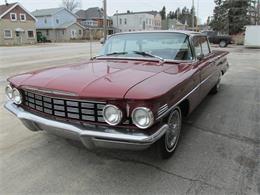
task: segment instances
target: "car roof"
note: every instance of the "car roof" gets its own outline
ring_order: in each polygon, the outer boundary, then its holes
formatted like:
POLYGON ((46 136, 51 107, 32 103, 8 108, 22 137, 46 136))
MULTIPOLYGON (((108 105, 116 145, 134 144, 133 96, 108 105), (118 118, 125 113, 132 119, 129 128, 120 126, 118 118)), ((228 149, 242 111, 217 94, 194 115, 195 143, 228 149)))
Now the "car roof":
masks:
POLYGON ((145 33, 177 33, 184 34, 190 36, 201 35, 205 36, 202 33, 193 31, 181 30, 152 30, 148 31, 136 31, 126 32, 122 32, 114 34, 114 35, 129 34, 145 33))

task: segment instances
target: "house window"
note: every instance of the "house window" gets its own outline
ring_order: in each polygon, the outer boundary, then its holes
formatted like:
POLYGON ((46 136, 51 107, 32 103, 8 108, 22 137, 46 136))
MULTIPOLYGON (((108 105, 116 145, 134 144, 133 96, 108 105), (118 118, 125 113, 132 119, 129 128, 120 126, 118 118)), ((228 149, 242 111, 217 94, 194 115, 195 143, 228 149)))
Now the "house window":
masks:
POLYGON ((65 35, 65 30, 62 31, 63 35, 65 35))
POLYGON ((16 21, 17 19, 17 14, 15 13, 10 13, 10 17, 11 21, 16 21))
POLYGON ((120 25, 122 25, 122 21, 121 17, 119 21, 120 25))
POLYGON ((46 30, 46 36, 49 36, 49 30, 46 30))
POLYGON ((45 18, 44 21, 45 24, 47 24, 47 18, 45 18))
POLYGON ((20 20, 22 21, 26 21, 26 14, 20 14, 20 20))
POLYGON ((59 19, 56 19, 56 23, 59 24, 59 19))
POLYGON ((12 38, 12 31, 10 30, 4 30, 4 38, 12 38))
POLYGON ((125 17, 124 22, 125 26, 127 23, 127 19, 125 17))
POLYGON ((82 33, 81 29, 80 31, 79 29, 79 35, 83 34, 82 33))
POLYGON ((34 38, 34 31, 32 30, 28 30, 28 38, 34 38))

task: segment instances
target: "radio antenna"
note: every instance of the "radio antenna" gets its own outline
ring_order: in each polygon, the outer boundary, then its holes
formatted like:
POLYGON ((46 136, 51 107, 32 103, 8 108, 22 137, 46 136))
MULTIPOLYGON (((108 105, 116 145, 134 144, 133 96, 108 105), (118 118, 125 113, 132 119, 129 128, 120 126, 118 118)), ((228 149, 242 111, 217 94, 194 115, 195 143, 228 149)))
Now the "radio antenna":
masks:
POLYGON ((90 28, 90 56, 92 60, 93 55, 92 50, 92 40, 93 42, 92 32, 90 28))

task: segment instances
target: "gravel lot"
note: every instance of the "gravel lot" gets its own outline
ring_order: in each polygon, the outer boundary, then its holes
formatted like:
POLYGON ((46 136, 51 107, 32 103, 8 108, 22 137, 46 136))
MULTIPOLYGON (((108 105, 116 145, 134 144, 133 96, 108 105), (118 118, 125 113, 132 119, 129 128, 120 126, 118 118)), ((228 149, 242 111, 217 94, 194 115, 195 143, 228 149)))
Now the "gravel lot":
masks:
MULTIPOLYGON (((223 78, 220 93, 214 96, 208 96, 185 122, 183 129, 183 137, 175 154, 169 161, 162 161, 154 157, 152 149, 140 152, 101 150, 89 151, 79 144, 44 132, 33 133, 28 130, 14 117, 2 108, 6 99, 4 93, 5 80, 8 76, 18 73, 45 67, 85 61, 89 58, 89 43, 64 43, 19 47, 0 47, 0 141, 0 194, 80 194, 113 193, 124 194, 128 193, 135 194, 163 194, 260 194, 260 50, 233 46, 226 49, 231 52, 229 56, 230 68, 228 72, 223 78)), ((93 50, 94 55, 98 50, 101 44, 93 43, 93 50)))

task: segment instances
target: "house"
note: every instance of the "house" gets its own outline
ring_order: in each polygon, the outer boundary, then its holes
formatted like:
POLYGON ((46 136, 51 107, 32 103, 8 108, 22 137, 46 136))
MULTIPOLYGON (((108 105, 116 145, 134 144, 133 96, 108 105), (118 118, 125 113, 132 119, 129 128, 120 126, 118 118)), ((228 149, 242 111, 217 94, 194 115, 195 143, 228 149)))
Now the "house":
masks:
MULTIPOLYGON (((86 10, 80 10, 75 13, 78 17, 78 22, 84 26, 85 26, 88 31, 88 35, 89 37, 91 33, 92 38, 99 39, 104 36, 104 14, 103 9, 102 9, 98 7, 91 7, 93 8, 89 8, 86 10)), ((107 30, 108 28, 107 34, 113 34, 114 32, 114 30, 112 20, 110 17, 107 17, 107 30)))
POLYGON ((6 3, 6 4, 0 6, 0 45, 12 45, 31 44, 35 44, 36 42, 36 18, 27 11, 20 3, 14 3, 10 4, 6 3))
POLYGON ((49 40, 53 42, 60 42, 73 40, 78 39, 83 39, 84 37, 84 30, 85 30, 84 26, 83 26, 77 22, 77 16, 65 8, 52 8, 50 9, 46 9, 36 10, 31 14, 34 15, 37 19, 37 23, 36 25, 37 33, 41 33, 44 36, 49 40))
POLYGON ((161 28, 161 21, 162 23, 161 15, 157 11, 137 12, 129 12, 125 13, 117 13, 112 17, 114 26, 116 28, 118 32, 136 31, 155 30, 160 30, 161 28))
POLYGON ((167 19, 167 21, 168 29, 173 30, 186 30, 188 26, 187 24, 184 24, 179 21, 180 20, 174 19, 167 19))

